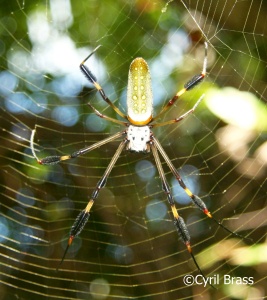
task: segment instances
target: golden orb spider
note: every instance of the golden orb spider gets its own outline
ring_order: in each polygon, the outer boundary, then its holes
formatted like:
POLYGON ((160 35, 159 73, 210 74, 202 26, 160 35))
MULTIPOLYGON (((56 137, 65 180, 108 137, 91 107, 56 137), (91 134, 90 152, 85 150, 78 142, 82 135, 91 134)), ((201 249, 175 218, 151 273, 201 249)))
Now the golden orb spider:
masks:
POLYGON ((126 129, 92 145, 81 149, 69 155, 57 156, 50 156, 40 159, 36 155, 34 147, 34 142, 35 128, 32 132, 31 139, 31 149, 34 157, 40 165, 51 165, 83 155, 88 152, 117 139, 124 136, 102 177, 97 184, 85 209, 80 212, 75 221, 70 231, 68 242, 65 251, 58 267, 62 264, 69 248, 75 237, 79 235, 84 227, 89 218, 91 209, 98 196, 100 190, 105 186, 108 177, 123 149, 136 152, 148 152, 152 151, 162 184, 162 188, 166 195, 171 208, 174 219, 174 224, 179 234, 201 275, 205 277, 196 260, 193 254, 190 242, 190 236, 186 225, 183 219, 178 213, 168 184, 165 175, 158 152, 159 152, 167 164, 179 184, 185 191, 195 205, 207 216, 212 219, 220 226, 232 234, 243 238, 242 236, 231 231, 214 218, 207 208, 205 204, 198 196, 193 194, 183 181, 181 177, 164 150, 160 143, 151 130, 151 128, 162 126, 179 122, 193 112, 202 100, 203 94, 191 109, 177 118, 167 121, 159 123, 153 122, 157 119, 173 105, 186 91, 190 90, 203 80, 206 75, 208 45, 205 41, 205 53, 202 72, 194 76, 174 96, 161 110, 158 115, 153 116, 153 103, 150 72, 146 61, 142 58, 137 58, 133 60, 130 66, 128 78, 127 97, 127 116, 123 113, 111 102, 98 82, 96 78, 84 63, 95 53, 99 46, 80 64, 80 68, 88 80, 93 84, 100 94, 104 101, 108 103, 118 115, 127 120, 126 122, 115 119, 102 114, 89 103, 88 104, 99 117, 104 118, 110 121, 126 126, 126 129))

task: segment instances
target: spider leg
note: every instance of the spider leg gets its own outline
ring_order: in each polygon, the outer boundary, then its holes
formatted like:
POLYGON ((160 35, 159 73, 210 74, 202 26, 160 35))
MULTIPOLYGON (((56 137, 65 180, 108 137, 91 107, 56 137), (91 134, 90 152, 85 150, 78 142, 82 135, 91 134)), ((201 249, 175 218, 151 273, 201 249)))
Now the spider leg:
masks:
POLYGON ((62 161, 72 159, 85 154, 105 144, 117 139, 118 138, 126 134, 126 130, 117 133, 92 145, 83 148, 79 150, 72 153, 73 154, 58 156, 59 155, 52 156, 48 156, 42 159, 38 158, 35 152, 34 145, 34 138, 36 130, 37 129, 33 129, 32 132, 30 142, 30 146, 34 157, 40 165, 51 165, 56 164, 62 161))
POLYGON ((163 126, 170 124, 176 123, 181 121, 186 118, 186 117, 194 112, 197 107, 204 97, 205 95, 203 94, 198 100, 193 107, 194 108, 192 108, 188 111, 179 117, 172 120, 166 121, 167 122, 155 123, 150 125, 151 127, 151 128, 163 126))
POLYGON ((207 61, 207 57, 208 43, 206 42, 204 43, 205 49, 205 55, 203 63, 203 68, 201 73, 192 77, 184 86, 181 90, 176 93, 172 99, 168 101, 168 102, 161 110, 158 115, 154 116, 152 120, 153 121, 158 118, 176 102, 185 92, 190 90, 192 89, 203 80, 206 75, 207 61))
POLYGON ((174 166, 169 158, 161 145, 157 139, 153 136, 153 141, 156 147, 159 151, 166 162, 171 171, 175 177, 179 184, 184 190, 191 199, 194 204, 207 216, 210 218, 221 227, 225 230, 234 235, 242 239, 250 239, 245 237, 241 235, 232 231, 226 227, 219 221, 213 217, 211 213, 210 213, 203 200, 199 197, 193 194, 183 181, 180 175, 174 166))
MULTIPOLYGON (((158 152, 156 147, 152 140, 151 145, 152 152, 156 163, 156 164, 160 177, 162 184, 162 188, 165 193, 166 193, 168 201, 171 207, 174 218, 174 225, 175 225, 179 235, 186 246, 188 251, 190 254, 197 268, 202 276, 206 279, 206 277, 203 273, 197 262, 193 253, 192 250, 190 242, 190 236, 186 225, 183 218, 179 215, 177 210, 175 206, 175 203, 172 196, 169 185, 166 179, 164 171, 159 157, 158 152)), ((206 282, 208 282, 207 279, 206 282)), ((213 287, 211 284, 210 285, 213 287)))
POLYGON ((93 74, 85 64, 85 63, 96 51, 100 46, 100 45, 94 49, 92 53, 91 53, 84 59, 80 65, 80 68, 83 73, 88 80, 93 84, 98 91, 105 102, 109 104, 109 106, 111 106, 115 112, 125 119, 127 119, 127 116, 123 113, 122 113, 118 107, 116 107, 106 95, 103 89, 97 81, 96 77, 93 74))
POLYGON ((128 141, 126 137, 120 144, 110 162, 103 175, 97 184, 85 209, 80 212, 77 217, 70 231, 68 242, 65 251, 61 260, 57 268, 58 269, 63 262, 68 251, 68 250, 72 243, 75 237, 79 235, 83 229, 88 220, 90 215, 90 211, 94 203, 98 196, 99 192, 105 185, 108 177, 116 162, 125 146, 128 141))
POLYGON ((128 122, 124 122, 110 117, 99 112, 91 103, 87 103, 87 104, 94 112, 98 117, 105 119, 114 123, 116 123, 122 125, 127 126, 128 122))

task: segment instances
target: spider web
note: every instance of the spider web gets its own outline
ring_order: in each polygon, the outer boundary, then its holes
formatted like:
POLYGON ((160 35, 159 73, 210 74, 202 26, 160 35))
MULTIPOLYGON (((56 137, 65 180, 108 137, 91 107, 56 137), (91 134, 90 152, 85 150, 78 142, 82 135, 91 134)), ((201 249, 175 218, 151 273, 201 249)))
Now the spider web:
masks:
POLYGON ((266 295, 266 197, 267 193, 266 174, 267 155, 266 62, 267 44, 266 5, 264 1, 119 1, 17 1, 1 5, 0 33, 1 71, 0 75, 1 113, 1 204, 0 227, 1 299, 103 299, 263 299, 266 295), (77 215, 85 206, 118 146, 118 142, 113 142, 76 159, 52 166, 41 166, 36 163, 30 149, 30 131, 36 127, 35 146, 38 157, 67 154, 103 139, 121 130, 121 126, 96 117, 86 103, 90 101, 99 111, 114 118, 118 118, 82 75, 78 65, 97 45, 102 45, 87 64, 112 101, 126 114, 126 92, 128 69, 131 62, 137 55, 145 58, 150 66, 156 113, 194 75, 201 71, 203 61, 205 40, 209 42, 208 57, 208 75, 203 83, 184 95, 160 120, 166 121, 177 117, 191 108, 204 92, 205 98, 194 113, 181 123, 155 129, 154 133, 191 190, 203 199, 214 216, 230 229, 253 240, 239 239, 220 228, 189 202, 162 159, 164 170, 181 214, 185 220, 191 236, 192 249, 201 268, 207 277, 220 280, 211 282, 217 289, 202 284, 186 285, 184 279, 188 274, 196 277, 199 273, 173 225, 172 214, 161 185, 152 155, 123 152, 92 209, 89 221, 80 235, 74 241, 61 268, 56 271, 67 243, 69 231, 77 215), (253 284, 244 284, 244 278, 253 278, 253 284), (232 282, 224 282, 224 275, 229 275, 232 282))

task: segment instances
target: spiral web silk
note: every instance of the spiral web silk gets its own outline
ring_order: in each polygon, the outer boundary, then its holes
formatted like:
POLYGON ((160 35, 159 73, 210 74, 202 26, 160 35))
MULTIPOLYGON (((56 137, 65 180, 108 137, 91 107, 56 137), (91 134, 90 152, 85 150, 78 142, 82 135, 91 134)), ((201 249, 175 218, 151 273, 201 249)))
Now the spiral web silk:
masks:
POLYGON ((1 8, 0 35, 1 69, 0 75, 1 115, 1 148, 0 269, 1 279, 0 292, 2 299, 122 299, 192 299, 197 297, 222 299, 264 299, 266 292, 266 235, 266 132, 267 128, 266 91, 266 4, 262 1, 167 1, 100 1, 57 1, 48 2, 30 1, 16 1, 12 5, 1 8), (183 243, 179 240, 152 156, 123 152, 112 171, 91 212, 90 219, 71 247, 63 264, 56 270, 66 247, 69 231, 79 211, 83 209, 120 142, 112 142, 79 158, 54 166, 41 166, 37 164, 30 150, 31 129, 36 129, 35 150, 38 157, 67 154, 103 139, 121 130, 120 126, 98 118, 86 103, 90 101, 100 112, 114 118, 118 117, 99 96, 94 88, 79 71, 79 64, 97 45, 102 45, 88 63, 94 75, 112 101, 126 114, 126 88, 129 65, 135 57, 142 56, 148 63, 152 76, 155 111, 159 111, 176 92, 194 75, 201 71, 203 60, 203 40, 209 42, 208 63, 208 75, 204 82, 185 95, 161 119, 165 121, 177 117, 192 107, 203 93, 205 97, 195 113, 179 124, 155 129, 154 133, 191 190, 203 200, 216 218, 233 231, 252 238, 253 242, 236 238, 219 228, 192 205, 174 180, 167 165, 163 163, 163 168, 182 216, 187 224, 195 257, 206 276, 220 279, 215 290, 202 284, 189 286, 184 283, 185 276, 199 274, 183 243), (253 284, 224 283, 224 275, 237 278, 253 277, 253 284))

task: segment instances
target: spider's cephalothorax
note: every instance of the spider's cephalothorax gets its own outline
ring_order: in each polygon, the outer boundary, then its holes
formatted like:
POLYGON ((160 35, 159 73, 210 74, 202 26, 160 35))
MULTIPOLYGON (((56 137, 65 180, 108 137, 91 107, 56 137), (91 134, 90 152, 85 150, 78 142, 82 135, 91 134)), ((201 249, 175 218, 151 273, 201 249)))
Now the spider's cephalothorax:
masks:
POLYGON ((205 41, 205 54, 202 72, 194 76, 173 96, 155 117, 153 115, 153 100, 150 74, 148 66, 143 58, 136 58, 130 65, 128 80, 127 97, 127 116, 111 102, 98 82, 96 78, 85 64, 88 59, 98 48, 98 46, 80 65, 81 70, 89 81, 93 84, 100 94, 103 99, 111 106, 118 115, 125 119, 125 121, 112 118, 102 114, 89 103, 88 104, 98 116, 107 120, 126 126, 126 129, 94 144, 83 148, 68 155, 56 156, 49 156, 39 160, 34 149, 34 142, 35 128, 32 132, 31 139, 31 147, 33 155, 40 165, 49 165, 56 164, 62 161, 72 159, 96 149, 101 146, 119 138, 123 138, 102 177, 97 184, 85 209, 80 212, 71 228, 67 246, 60 263, 62 263, 73 240, 82 230, 89 218, 91 209, 98 196, 99 192, 105 185, 108 177, 121 153, 125 149, 136 152, 147 152, 152 151, 162 184, 163 191, 166 193, 167 199, 170 205, 174 220, 174 224, 178 232, 200 273, 205 277, 197 263, 192 251, 190 243, 190 236, 186 225, 183 219, 178 213, 172 195, 171 190, 166 179, 165 175, 158 152, 159 152, 179 184, 191 199, 194 204, 207 216, 212 219, 220 226, 232 234, 243 238, 243 237, 231 231, 214 218, 207 208, 205 204, 198 196, 193 194, 185 184, 172 162, 167 155, 160 143, 152 133, 151 128, 162 126, 179 122, 193 112, 203 98, 202 95, 190 110, 176 118, 165 122, 158 123, 154 122, 175 103, 186 91, 190 90, 203 80, 206 74, 207 56, 207 51, 208 45, 205 41))
POLYGON ((126 147, 126 149, 131 151, 138 152, 149 152, 149 147, 148 143, 150 142, 150 131, 149 126, 140 126, 140 127, 132 125, 129 125, 128 129, 127 130, 127 139, 128 143, 126 147))

